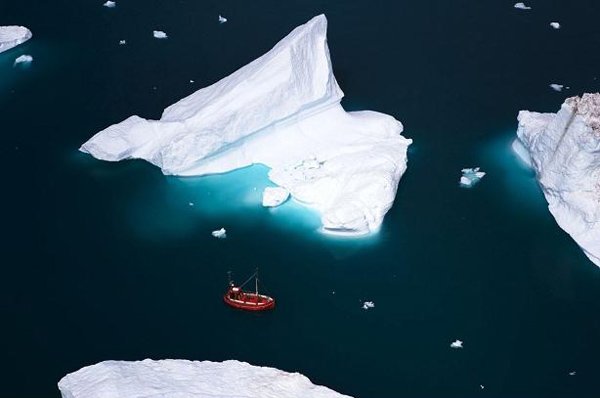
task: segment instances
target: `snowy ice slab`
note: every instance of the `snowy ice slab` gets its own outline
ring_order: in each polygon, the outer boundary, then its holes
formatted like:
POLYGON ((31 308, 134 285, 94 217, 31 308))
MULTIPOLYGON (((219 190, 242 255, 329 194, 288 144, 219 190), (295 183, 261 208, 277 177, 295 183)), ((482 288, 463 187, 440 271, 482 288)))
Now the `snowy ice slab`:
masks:
POLYGON ((263 192, 262 203, 263 207, 275 207, 280 205, 285 202, 288 198, 290 194, 286 189, 279 187, 266 187, 263 192))
POLYGON ((221 228, 218 230, 212 231, 211 234, 214 237, 220 239, 224 239, 227 237, 226 234, 226 230, 225 228, 221 228))
POLYGON ((166 33, 163 31, 158 30, 154 30, 153 33, 153 37, 159 39, 165 39, 168 37, 166 33))
POLYGON ((466 168, 461 170, 462 174, 463 174, 460 179, 460 185, 464 187, 470 188, 480 181, 487 173, 480 171, 479 167, 474 168, 466 168))
POLYGON ((63 398, 185 398, 189 397, 204 398, 350 398, 325 387, 312 384, 308 378, 298 373, 289 373, 273 368, 253 366, 247 363, 230 360, 222 362, 175 360, 153 360, 148 359, 141 361, 106 361, 83 368, 62 378, 58 384, 63 398))
POLYGON ((514 4, 514 8, 524 10, 529 10, 532 8, 528 6, 526 6, 523 2, 519 2, 514 4))
MULTIPOLYGON (((572 236, 586 254, 596 265, 600 266, 600 94, 596 93, 566 99, 557 114, 521 111, 518 116, 519 126, 517 132, 519 143, 527 152, 552 213, 560 227, 572 236)), ((522 148, 515 144, 513 148, 522 148)))
POLYGON ((266 54, 212 85, 198 91, 165 109, 160 120, 155 121, 133 116, 98 133, 79 149, 100 159, 114 161, 135 158, 144 159, 160 167, 165 174, 188 176, 222 173, 255 164, 263 164, 271 168, 269 179, 289 192, 295 199, 321 212, 323 226, 328 232, 358 235, 376 231, 393 202, 399 181, 406 168, 406 150, 412 141, 401 136, 402 124, 391 116, 373 112, 345 112, 340 104, 343 94, 333 74, 326 37, 327 21, 323 14, 295 29, 266 54))
POLYGON ((28 64, 32 62, 33 61, 33 57, 29 55, 22 55, 18 57, 17 57, 14 62, 13 65, 14 66, 18 64, 28 64))
POLYGON ((32 34, 30 30, 25 27, 21 26, 0 26, 0 53, 8 50, 18 45, 23 43, 31 38, 32 34))

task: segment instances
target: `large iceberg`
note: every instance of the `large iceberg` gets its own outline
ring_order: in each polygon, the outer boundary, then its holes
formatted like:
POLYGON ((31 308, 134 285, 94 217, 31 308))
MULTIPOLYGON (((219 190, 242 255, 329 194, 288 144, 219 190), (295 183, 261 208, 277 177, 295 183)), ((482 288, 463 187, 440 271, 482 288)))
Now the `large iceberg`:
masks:
POLYGON ((159 121, 133 116, 98 133, 79 148, 99 159, 111 161, 136 158, 144 159, 158 166, 166 175, 193 176, 227 172, 254 164, 263 164, 271 168, 268 178, 289 192, 297 200, 320 211, 324 231, 348 234, 365 234, 377 230, 394 200, 398 183, 407 166, 406 148, 413 142, 401 136, 403 125, 391 116, 369 111, 346 113, 340 104, 343 94, 333 74, 326 37, 327 21, 323 14, 295 29, 266 54, 214 84, 196 92, 165 109, 159 121))
POLYGON ((569 233, 582 248, 586 254, 596 265, 600 266, 600 93, 569 98, 564 102, 558 113, 541 113, 521 111, 518 116, 519 125, 517 133, 518 138, 512 146, 522 159, 533 167, 549 205, 549 209, 562 229, 569 233))
POLYGON ((0 26, 0 53, 8 50, 29 40, 32 36, 31 31, 25 27, 21 26, 0 26))
POLYGON ((106 361, 83 368, 62 378, 58 384, 62 398, 186 398, 190 397, 207 398, 351 398, 324 387, 312 384, 308 378, 298 373, 289 373, 273 368, 253 366, 247 363, 232 360, 223 362, 175 360, 153 360, 148 359, 141 361, 106 361))

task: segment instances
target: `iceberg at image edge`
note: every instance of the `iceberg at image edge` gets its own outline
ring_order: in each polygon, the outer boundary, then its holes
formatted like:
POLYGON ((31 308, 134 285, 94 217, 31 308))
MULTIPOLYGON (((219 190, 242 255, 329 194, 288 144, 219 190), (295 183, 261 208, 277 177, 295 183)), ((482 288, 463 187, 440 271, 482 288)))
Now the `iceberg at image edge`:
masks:
POLYGON ((274 368, 253 366, 247 363, 232 360, 221 362, 177 360, 153 360, 148 359, 141 361, 106 361, 83 368, 62 378, 57 385, 63 398, 146 398, 169 397, 224 398, 242 397, 247 398, 282 397, 291 398, 352 398, 322 386, 315 385, 306 377, 298 373, 288 373, 274 368))
POLYGON ((199 90, 165 109, 159 121, 133 116, 98 133, 79 149, 103 160, 144 159, 157 166, 167 175, 196 176, 227 172, 254 164, 263 164, 270 168, 269 179, 288 191, 299 202, 320 211, 324 231, 339 234, 361 235, 378 230, 386 213, 393 204, 399 180, 407 168, 407 148, 412 141, 401 136, 403 125, 391 116, 371 111, 345 112, 340 104, 343 94, 334 77, 326 38, 327 20, 322 14, 295 29, 266 54, 212 85, 199 90))
POLYGON ((526 111, 519 112, 518 121, 517 139, 513 144, 513 149, 524 161, 532 166, 549 206, 550 211, 561 228, 567 232, 579 245, 592 262, 600 267, 600 93, 568 98, 562 105, 558 113, 541 113, 526 111))
POLYGON ((25 27, 21 26, 0 26, 0 53, 6 51, 31 39, 32 35, 31 31, 25 27))

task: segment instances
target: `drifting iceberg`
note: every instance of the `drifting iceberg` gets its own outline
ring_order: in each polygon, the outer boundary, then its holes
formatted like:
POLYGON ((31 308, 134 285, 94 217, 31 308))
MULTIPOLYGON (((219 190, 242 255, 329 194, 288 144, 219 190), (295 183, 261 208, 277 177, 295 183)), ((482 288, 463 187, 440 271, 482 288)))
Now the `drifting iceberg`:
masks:
POLYGON ((221 228, 218 230, 212 231, 211 234, 214 237, 220 239, 224 239, 227 237, 226 234, 226 230, 225 228, 221 228))
POLYGON ((561 26, 559 22, 552 22, 551 21, 550 26, 555 29, 560 29, 561 26))
POLYGON ((21 63, 27 64, 31 63, 33 61, 33 57, 29 55, 22 55, 18 57, 14 60, 13 66, 15 66, 18 64, 23 64, 21 63))
POLYGON ((8 50, 16 46, 25 42, 31 38, 32 34, 30 30, 25 27, 21 26, 0 26, 0 53, 8 50))
POLYGON ((461 170, 462 174, 463 174, 460 179, 460 185, 463 187, 469 188, 473 186, 481 180, 487 173, 480 171, 479 167, 474 168, 466 168, 461 170))
POLYGON ((532 166, 549 205, 549 209, 561 228, 571 235, 588 256, 596 265, 600 266, 600 93, 567 98, 557 114, 520 111, 518 117, 519 124, 517 134, 518 138, 512 146, 524 161, 532 166))
POLYGON ((276 184, 289 191, 293 198, 320 211, 324 230, 332 233, 365 234, 377 230, 394 200, 398 183, 407 166, 406 151, 412 141, 401 136, 403 125, 391 116, 369 111, 346 113, 340 104, 343 94, 333 74, 326 37, 327 20, 323 14, 294 30, 266 54, 214 84, 196 92, 165 109, 160 120, 156 121, 133 116, 98 133, 79 148, 101 160, 116 161, 135 158, 144 159, 159 167, 166 175, 195 176, 227 172, 254 164, 263 164, 271 168, 269 178, 276 184))
POLYGON ((221 15, 219 15, 218 18, 219 23, 221 23, 222 24, 227 22, 227 18, 226 18, 221 15))
POLYGON ((529 10, 532 8, 528 6, 526 6, 523 2, 519 2, 515 4, 514 3, 514 8, 524 10, 529 10))
POLYGON ((450 344, 450 347, 455 349, 459 349, 463 348, 463 341, 456 339, 458 340, 456 340, 450 344))
POLYGON ((555 91, 560 92, 563 90, 564 86, 564 85, 553 83, 548 86, 551 88, 555 91))
POLYGON ((116 2, 112 1, 108 0, 110 1, 107 1, 102 5, 108 8, 112 8, 116 7, 116 2))
POLYGON ((312 384, 308 378, 298 373, 288 373, 274 368, 253 366, 247 363, 231 360, 222 362, 175 360, 153 360, 148 359, 141 361, 106 361, 83 368, 62 378, 57 385, 63 398, 145 398, 168 397, 225 398, 264 398, 268 397, 295 398, 350 398, 325 387, 312 384))
POLYGON ((167 34, 163 31, 157 30, 159 31, 155 30, 153 32, 153 37, 159 39, 164 39, 168 38, 167 34))
POLYGON ((365 301, 362 306, 363 309, 366 310, 370 309, 375 307, 375 305, 373 301, 365 301))

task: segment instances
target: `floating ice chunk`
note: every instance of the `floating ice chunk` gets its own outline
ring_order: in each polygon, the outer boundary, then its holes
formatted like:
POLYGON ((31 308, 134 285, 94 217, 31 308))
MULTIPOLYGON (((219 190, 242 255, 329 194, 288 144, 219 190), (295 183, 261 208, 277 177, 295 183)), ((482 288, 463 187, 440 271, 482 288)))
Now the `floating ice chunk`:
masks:
POLYGON ((153 37, 159 39, 165 39, 168 37, 166 33, 163 31, 158 30, 154 30, 153 33, 153 37))
POLYGON ((63 398, 140 398, 161 397, 232 398, 236 397, 253 398, 279 397, 292 398, 352 398, 322 386, 314 385, 308 378, 298 373, 288 373, 274 368, 253 366, 247 363, 231 360, 223 362, 176 360, 153 360, 148 359, 141 361, 106 361, 83 368, 62 378, 57 385, 63 398))
POLYGON ((13 65, 22 64, 28 64, 32 62, 33 61, 33 57, 29 55, 22 55, 18 57, 15 60, 13 65))
POLYGON ((284 188, 278 187, 266 187, 263 192, 262 203, 263 207, 275 207, 280 205, 285 202, 288 198, 290 194, 288 190, 284 188))
POLYGON ((564 86, 565 85, 557 84, 554 83, 549 85, 554 91, 561 92, 563 90, 564 86))
POLYGON ((219 239, 223 239, 227 237, 225 228, 221 228, 221 229, 213 231, 211 232, 212 236, 219 239))
POLYGON ((551 21, 550 26, 555 29, 560 29, 561 26, 559 22, 552 22, 551 21))
POLYGON ((456 340, 450 344, 450 347, 456 349, 463 348, 463 341, 456 339, 458 340, 456 340))
POLYGON ((480 385, 480 389, 483 389, 481 390, 485 389, 485 386, 484 385, 480 385))
POLYGON ((572 371, 570 372, 569 373, 570 376, 575 376, 576 375, 576 371, 572 371))
POLYGON ((479 167, 474 168, 466 168, 461 170, 463 174, 460 179, 460 184, 461 186, 469 188, 473 186, 483 178, 487 173, 480 171, 479 167))
POLYGON ((126 40, 120 40, 119 43, 119 45, 126 45, 126 40))
POLYGON ((158 166, 167 175, 195 176, 227 172, 254 164, 263 164, 271 168, 268 179, 290 192, 291 196, 320 213, 324 230, 335 234, 364 235, 378 230, 386 213, 392 206, 400 179, 407 167, 407 147, 413 142, 401 136, 403 125, 391 116, 369 111, 346 113, 340 104, 343 94, 333 74, 326 37, 327 20, 323 14, 295 29, 269 52, 221 80, 196 92, 165 109, 160 120, 148 120, 133 116, 98 133, 79 149, 100 159, 114 161, 133 158, 144 159, 158 166))
POLYGON ((579 245, 592 262, 600 267, 600 94, 596 93, 566 99, 557 114, 520 111, 518 117, 519 124, 517 132, 518 139, 530 156, 532 166, 549 206, 548 207, 560 227, 568 233, 579 245))
POLYGON ((188 202, 188 206, 192 207, 193 205, 194 207, 194 203, 192 202, 188 202))
POLYGON ((30 30, 25 27, 21 26, 0 26, 0 53, 8 50, 16 46, 25 42, 31 38, 32 34, 30 30))
POLYGON ((220 23, 222 24, 227 22, 227 18, 224 17, 220 15, 218 17, 219 24, 220 23))
POLYGON ((529 10, 532 8, 528 6, 526 6, 523 2, 519 2, 515 4, 514 3, 514 8, 524 10, 529 10))
POLYGON ((116 2, 112 1, 108 0, 110 1, 107 1, 102 5, 108 8, 114 8, 116 6, 116 2))
POLYGON ((365 301, 362 306, 363 309, 366 310, 371 309, 369 308, 374 308, 375 306, 374 302, 370 301, 365 301))

